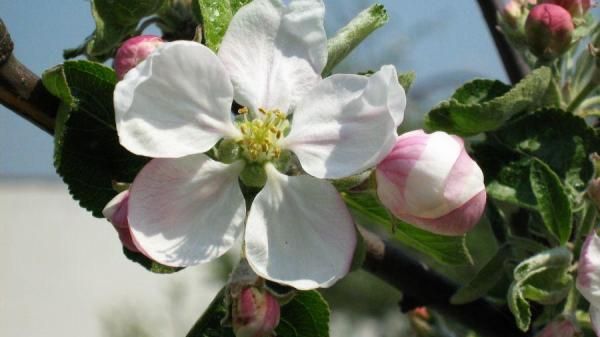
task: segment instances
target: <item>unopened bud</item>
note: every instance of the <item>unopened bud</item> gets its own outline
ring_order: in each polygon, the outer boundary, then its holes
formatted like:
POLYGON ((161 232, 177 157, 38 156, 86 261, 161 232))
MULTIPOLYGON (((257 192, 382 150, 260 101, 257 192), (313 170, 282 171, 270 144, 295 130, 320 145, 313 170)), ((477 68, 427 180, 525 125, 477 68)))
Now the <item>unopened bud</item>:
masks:
POLYGON ((119 80, 123 78, 127 72, 143 61, 158 47, 164 42, 160 37, 151 35, 141 35, 129 39, 124 42, 117 51, 114 59, 113 66, 119 80))
POLYGON ((250 286, 243 289, 233 303, 232 312, 233 328, 236 337, 268 337, 273 336, 274 330, 278 326, 280 317, 280 306, 275 297, 265 290, 250 286))
POLYGON ((509 26, 514 29, 518 29, 518 24, 521 17, 524 14, 523 5, 516 0, 512 0, 507 3, 503 9, 501 13, 503 19, 505 23, 509 26))
POLYGON ((533 54, 542 59, 550 60, 562 54, 568 50, 571 44, 574 27, 573 21, 570 14, 567 10, 560 6, 552 4, 539 4, 532 8, 526 22, 526 36, 529 49, 533 54))
POLYGON ((579 327, 570 319, 565 318, 554 321, 549 322, 540 333, 535 336, 538 337, 576 337, 583 336, 583 334, 579 327))
POLYGON ((430 232, 446 235, 461 235, 472 229, 479 220, 485 208, 486 194, 482 171, 466 152, 462 139, 443 132, 428 134, 420 130, 404 134, 398 138, 392 150, 376 168, 377 186, 377 193, 384 206, 400 219, 430 232))
POLYGON ((128 218, 128 212, 129 190, 125 190, 113 198, 105 207, 102 212, 105 217, 113 226, 118 233, 120 241, 124 247, 133 252, 140 252, 133 242, 129 227, 128 218))
POLYGON ((585 15, 592 5, 592 0, 543 0, 542 3, 554 4, 562 7, 568 11, 573 17, 577 17, 585 15))

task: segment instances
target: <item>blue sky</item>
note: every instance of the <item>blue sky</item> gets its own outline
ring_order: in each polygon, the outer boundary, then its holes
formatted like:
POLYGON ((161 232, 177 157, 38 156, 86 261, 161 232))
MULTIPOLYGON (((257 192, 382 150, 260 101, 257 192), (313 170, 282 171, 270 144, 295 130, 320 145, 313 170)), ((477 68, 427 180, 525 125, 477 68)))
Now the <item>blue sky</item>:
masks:
MULTIPOLYGON (((391 0, 382 2, 390 14, 390 22, 371 36, 350 56, 342 67, 346 71, 360 71, 379 68, 383 64, 394 64, 400 72, 411 70, 416 71, 417 77, 413 91, 426 102, 416 110, 424 112, 437 100, 445 98, 461 83, 473 77, 487 77, 507 80, 482 17, 474 0, 460 0, 448 1, 432 0, 406 1, 391 0)), ((20 1, 0 0, 0 16, 8 27, 15 44, 15 54, 19 60, 39 75, 46 69, 62 62, 62 49, 78 46, 94 27, 88 0, 64 0, 56 1, 38 0, 20 1)), ((41 177, 56 177, 52 164, 52 138, 0 105, 0 177, 30 176, 41 177)), ((328 33, 332 34, 361 10, 374 2, 363 0, 325 0, 327 11, 326 22, 328 33)))

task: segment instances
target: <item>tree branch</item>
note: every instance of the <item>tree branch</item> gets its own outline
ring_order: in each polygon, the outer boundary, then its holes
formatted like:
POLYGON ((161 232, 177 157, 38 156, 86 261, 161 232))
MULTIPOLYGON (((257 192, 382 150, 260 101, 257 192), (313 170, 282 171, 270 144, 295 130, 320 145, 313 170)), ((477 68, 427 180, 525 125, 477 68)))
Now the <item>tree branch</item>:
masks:
POLYGON ((506 72, 511 82, 515 84, 521 80, 530 70, 524 60, 519 54, 508 42, 505 37, 498 28, 497 14, 503 9, 503 0, 477 0, 479 6, 486 22, 504 66, 506 72))
POLYGON ((417 306, 427 306, 473 330, 482 336, 489 337, 524 337, 529 335, 517 329, 513 316, 505 307, 499 308, 483 298, 464 305, 453 305, 448 301, 458 288, 455 284, 443 276, 430 269, 425 265, 409 256, 392 244, 383 240, 373 233, 361 228, 360 230, 367 246, 367 255, 363 268, 401 291, 404 296, 401 306, 404 312, 410 310, 417 306))
POLYGON ((0 103, 37 126, 48 133, 53 134, 56 114, 59 102, 58 99, 51 95, 43 86, 40 78, 23 65, 12 55, 13 47, 13 42, 2 20, 0 18, 0 103))

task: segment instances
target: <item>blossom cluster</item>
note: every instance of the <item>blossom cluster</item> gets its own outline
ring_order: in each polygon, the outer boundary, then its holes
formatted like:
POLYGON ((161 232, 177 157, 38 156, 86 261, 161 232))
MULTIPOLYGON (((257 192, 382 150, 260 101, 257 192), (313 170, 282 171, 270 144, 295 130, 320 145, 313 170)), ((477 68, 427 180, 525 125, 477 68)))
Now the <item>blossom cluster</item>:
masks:
POLYGON ((140 37, 123 45, 114 63, 122 78, 113 94, 119 142, 132 153, 153 158, 139 173, 128 190, 117 196, 106 208, 104 214, 115 225, 125 246, 165 265, 183 267, 214 260, 233 247, 238 237, 243 236, 243 255, 258 276, 299 289, 310 289, 331 286, 349 271, 357 240, 354 222, 342 198, 330 181, 374 169, 378 183, 377 192, 382 203, 397 217, 427 230, 446 235, 460 235, 471 229, 480 218, 485 204, 485 190, 482 171, 467 154, 461 139, 439 132, 429 135, 421 131, 398 135, 397 128, 404 118, 406 95, 393 65, 385 65, 372 75, 336 74, 322 79, 321 73, 327 62, 327 40, 323 24, 324 6, 321 0, 294 0, 287 6, 276 0, 255 0, 240 9, 233 18, 216 54, 201 44, 190 41, 161 42, 152 37, 140 37), (231 110, 234 102, 242 107, 231 110))

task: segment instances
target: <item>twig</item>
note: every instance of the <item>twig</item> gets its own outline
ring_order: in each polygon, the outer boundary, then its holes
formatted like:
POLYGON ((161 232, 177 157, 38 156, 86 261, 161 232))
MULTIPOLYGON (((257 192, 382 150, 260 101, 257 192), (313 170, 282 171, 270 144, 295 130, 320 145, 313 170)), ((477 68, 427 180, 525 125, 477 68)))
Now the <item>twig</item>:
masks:
POLYGON ((479 6, 486 22, 504 66, 506 72, 511 82, 515 84, 521 80, 530 70, 528 66, 523 59, 514 48, 512 48, 502 33, 498 30, 497 14, 503 7, 503 0, 477 0, 479 6))
POLYGON ((409 310, 417 306, 427 306, 475 331, 480 335, 486 337, 524 337, 529 335, 522 332, 516 327, 514 319, 508 310, 494 305, 487 300, 481 299, 462 305, 453 305, 448 301, 458 288, 455 284, 405 253, 392 244, 383 240, 376 235, 361 228, 361 232, 367 245, 367 255, 363 268, 401 291, 405 297, 401 304, 403 311, 409 310))
POLYGON ((13 43, 3 21, 0 18, 0 103, 37 126, 48 133, 53 134, 54 130, 54 124, 59 101, 47 91, 43 86, 40 78, 23 65, 12 55, 13 47, 13 43))

